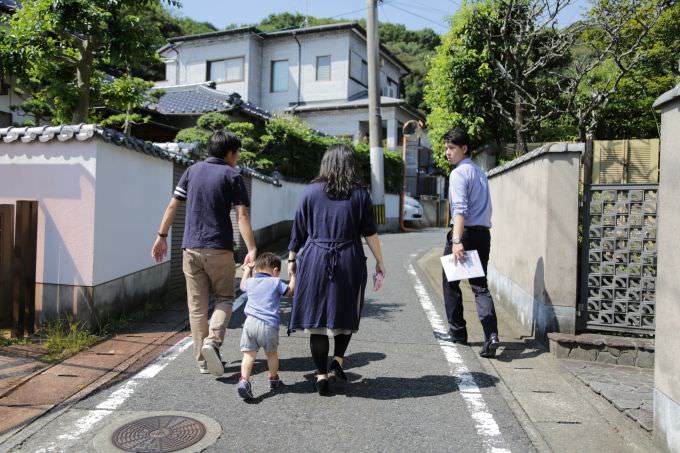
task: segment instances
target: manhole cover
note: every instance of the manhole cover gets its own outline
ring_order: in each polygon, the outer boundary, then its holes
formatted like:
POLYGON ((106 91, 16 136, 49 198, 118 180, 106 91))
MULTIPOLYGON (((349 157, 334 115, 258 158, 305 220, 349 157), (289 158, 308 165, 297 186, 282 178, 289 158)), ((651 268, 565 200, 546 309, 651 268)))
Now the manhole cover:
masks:
POLYGON ((206 435, 206 428, 204 424, 192 418, 172 415, 163 415, 144 418, 123 425, 112 434, 111 440, 116 447, 124 451, 139 453, 160 453, 173 452, 187 448, 199 442, 206 435))

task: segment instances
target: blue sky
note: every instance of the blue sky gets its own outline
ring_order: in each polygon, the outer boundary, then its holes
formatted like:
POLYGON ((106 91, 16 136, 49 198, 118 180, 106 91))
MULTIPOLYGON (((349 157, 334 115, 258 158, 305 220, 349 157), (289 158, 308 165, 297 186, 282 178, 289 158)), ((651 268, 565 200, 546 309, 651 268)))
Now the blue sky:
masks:
MULTIPOLYGON (((365 0, 253 0, 247 1, 224 0, 220 1, 210 0, 183 0, 183 7, 179 10, 179 14, 201 21, 208 21, 220 29, 231 23, 244 24, 256 23, 270 14, 285 12, 298 12, 318 17, 357 19, 365 17, 365 0)), ((446 17, 451 15, 458 9, 461 0, 384 0, 379 8, 378 14, 381 21, 404 24, 407 28, 415 30, 428 27, 441 34, 445 33, 448 29, 446 17)), ((586 0, 573 0, 576 2, 565 11, 563 17, 564 26, 578 19, 583 11, 586 0)))

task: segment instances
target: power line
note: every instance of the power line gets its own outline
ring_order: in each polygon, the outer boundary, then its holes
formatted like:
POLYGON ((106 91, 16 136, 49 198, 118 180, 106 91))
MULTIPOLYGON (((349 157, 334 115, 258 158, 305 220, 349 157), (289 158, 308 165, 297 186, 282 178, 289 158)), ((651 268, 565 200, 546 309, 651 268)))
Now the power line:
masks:
POLYGON ((426 17, 420 15, 408 10, 401 8, 397 6, 392 3, 388 4, 394 8, 406 13, 420 18, 426 21, 438 26, 446 29, 447 30, 450 28, 449 25, 446 25, 442 22, 438 22, 426 17))
POLYGON ((414 5, 433 13, 438 14, 447 15, 451 15, 456 11, 447 11, 435 8, 429 5, 428 5, 411 0, 410 4, 397 1, 391 2, 397 5, 400 5, 404 7, 408 7, 414 5))

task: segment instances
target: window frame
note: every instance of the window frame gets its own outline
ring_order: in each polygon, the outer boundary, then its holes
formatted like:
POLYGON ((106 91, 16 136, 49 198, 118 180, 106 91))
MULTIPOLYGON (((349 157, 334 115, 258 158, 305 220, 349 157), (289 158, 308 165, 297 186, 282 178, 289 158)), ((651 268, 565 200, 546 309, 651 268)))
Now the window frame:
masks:
POLYGON ((270 60, 270 93, 284 93, 289 91, 290 85, 290 81, 289 72, 290 66, 289 59, 282 59, 278 60, 270 60), (276 63, 281 63, 286 62, 286 88, 283 90, 274 90, 274 68, 276 63))
POLYGON ((315 70, 316 68, 315 80, 318 81, 326 82, 327 81, 331 81, 332 77, 332 61, 330 53, 329 55, 322 55, 316 56, 316 63, 315 70), (319 60, 322 58, 327 58, 328 60, 328 78, 322 79, 319 78, 319 60))
POLYGON ((349 78, 351 80, 368 89, 368 64, 366 60, 357 52, 350 50, 349 78), (352 52, 360 59, 361 63, 361 75, 363 76, 364 72, 364 68, 366 68, 365 73, 366 71, 366 82, 359 80, 352 76, 352 52))
MULTIPOLYGON (((242 56, 238 56, 213 60, 208 60, 206 63, 206 81, 212 81, 218 83, 236 83, 245 81, 245 55, 240 55, 242 56), (241 60, 241 79, 227 79, 220 81, 216 80, 212 80, 211 75, 212 65, 216 63, 225 63, 231 60, 238 60, 241 60)), ((225 78, 227 73, 225 68, 225 78)))

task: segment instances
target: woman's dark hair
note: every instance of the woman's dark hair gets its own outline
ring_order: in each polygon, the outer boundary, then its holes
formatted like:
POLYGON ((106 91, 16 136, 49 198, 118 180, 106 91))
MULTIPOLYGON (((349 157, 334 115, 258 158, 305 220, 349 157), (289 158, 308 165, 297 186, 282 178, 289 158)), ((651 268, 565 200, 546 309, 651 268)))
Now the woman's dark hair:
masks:
POLYGON ((320 166, 319 174, 312 182, 321 182, 325 184, 325 191, 332 199, 346 199, 356 187, 361 187, 362 183, 359 176, 357 165, 357 159, 354 150, 348 145, 341 144, 331 146, 324 154, 320 166))
POLYGON ((229 153, 233 153, 240 149, 241 145, 241 141, 235 134, 231 132, 218 130, 213 133, 207 145, 207 151, 209 155, 214 157, 223 158, 229 153))

